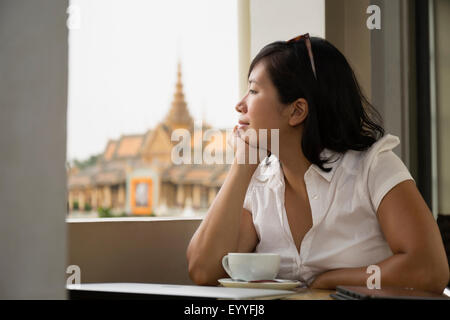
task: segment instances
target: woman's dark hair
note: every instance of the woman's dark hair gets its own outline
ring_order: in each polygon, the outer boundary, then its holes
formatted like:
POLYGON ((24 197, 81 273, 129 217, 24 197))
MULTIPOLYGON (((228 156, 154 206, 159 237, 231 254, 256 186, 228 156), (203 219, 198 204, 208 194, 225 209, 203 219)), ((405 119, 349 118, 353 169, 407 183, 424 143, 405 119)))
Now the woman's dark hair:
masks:
POLYGON ((250 66, 248 76, 258 62, 264 63, 265 69, 278 92, 279 101, 284 104, 289 104, 300 98, 304 98, 308 103, 308 115, 305 120, 301 145, 304 154, 309 161, 327 172, 332 168, 324 168, 322 164, 327 163, 329 159, 321 159, 320 154, 324 148, 341 153, 351 150, 364 151, 385 134, 381 124, 381 116, 369 102, 362 92, 352 69, 343 54, 324 38, 312 37, 311 41, 317 79, 314 76, 306 46, 304 40, 288 43, 284 41, 277 41, 267 45, 256 55, 250 66))

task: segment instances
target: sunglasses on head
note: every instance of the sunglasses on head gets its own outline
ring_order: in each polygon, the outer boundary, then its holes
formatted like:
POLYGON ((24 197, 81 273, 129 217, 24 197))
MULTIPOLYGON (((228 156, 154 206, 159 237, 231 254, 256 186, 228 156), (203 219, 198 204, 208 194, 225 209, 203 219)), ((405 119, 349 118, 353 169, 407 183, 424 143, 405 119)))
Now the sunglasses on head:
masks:
POLYGON ((307 48, 311 64, 313 72, 315 79, 317 79, 317 77, 315 67, 314 60, 312 52, 311 43, 309 33, 305 33, 307 34, 300 35, 291 39, 285 42, 289 43, 298 42, 296 41, 304 40, 307 48))

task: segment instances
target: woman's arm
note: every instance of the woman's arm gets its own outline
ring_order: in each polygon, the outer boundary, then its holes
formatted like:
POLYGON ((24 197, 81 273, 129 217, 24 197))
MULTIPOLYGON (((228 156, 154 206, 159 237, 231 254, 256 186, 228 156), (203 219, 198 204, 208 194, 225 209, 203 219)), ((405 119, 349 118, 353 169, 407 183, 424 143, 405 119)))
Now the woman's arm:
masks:
POLYGON ((243 208, 245 196, 252 177, 264 153, 260 153, 256 142, 251 140, 245 132, 241 132, 236 125, 227 143, 234 148, 235 157, 227 176, 218 194, 211 205, 205 218, 193 236, 187 249, 188 271, 192 280, 199 285, 216 285, 218 279, 226 275, 221 263, 223 256, 230 252, 250 252, 254 250, 258 241, 257 234, 253 224, 251 213, 243 208), (250 162, 250 155, 255 151, 258 159, 254 164, 250 162))
POLYGON ((217 284, 217 279, 222 278, 226 275, 221 263, 222 257, 230 252, 251 251, 256 246, 257 236, 252 222, 251 215, 247 210, 243 209, 244 198, 250 181, 255 169, 254 165, 244 165, 234 162, 218 194, 214 200, 206 216, 192 238, 187 250, 187 255, 189 274, 192 280, 199 285, 213 285, 217 284))
MULTIPOLYGON (((381 286, 397 286, 442 293, 449 280, 449 271, 448 262, 438 227, 430 211, 417 188, 412 180, 407 180, 399 184, 387 193, 379 205, 377 214, 380 225, 386 239, 394 255, 378 263, 381 275, 381 286)), ((338 285, 349 285, 366 286, 368 277, 372 274, 366 273, 366 267, 360 268, 351 268, 332 270, 319 275, 311 284, 311 288, 322 288, 333 289, 338 285)))

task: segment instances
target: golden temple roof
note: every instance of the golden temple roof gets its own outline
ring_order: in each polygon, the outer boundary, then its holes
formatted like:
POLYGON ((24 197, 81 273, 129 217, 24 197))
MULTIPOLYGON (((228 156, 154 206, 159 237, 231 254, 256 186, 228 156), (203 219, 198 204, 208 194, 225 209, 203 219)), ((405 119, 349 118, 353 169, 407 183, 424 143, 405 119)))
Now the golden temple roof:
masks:
POLYGON ((179 60, 177 70, 177 79, 175 92, 173 98, 170 109, 164 121, 164 123, 171 127, 172 129, 181 128, 191 129, 193 125, 193 120, 188 110, 184 97, 182 79, 181 67, 181 63, 179 60))

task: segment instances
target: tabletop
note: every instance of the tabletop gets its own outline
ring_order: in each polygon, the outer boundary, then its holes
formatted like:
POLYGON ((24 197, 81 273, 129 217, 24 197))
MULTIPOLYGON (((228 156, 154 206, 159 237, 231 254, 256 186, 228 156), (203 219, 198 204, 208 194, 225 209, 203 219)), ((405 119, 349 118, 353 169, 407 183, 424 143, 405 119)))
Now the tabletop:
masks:
POLYGON ((335 300, 329 295, 336 292, 337 291, 333 290, 315 289, 305 288, 295 289, 296 294, 284 297, 282 300, 335 300))
MULTIPOLYGON (((196 299, 225 300, 268 300, 272 299, 287 300, 335 300, 329 295, 336 294, 336 290, 313 289, 305 287, 299 287, 288 290, 256 288, 230 288, 218 286, 177 285, 169 284, 136 283, 88 283, 76 285, 67 285, 69 295, 69 299, 148 299, 188 299, 192 298, 196 299)), ((447 288, 442 295, 431 295, 427 293, 419 291, 413 292, 409 290, 406 294, 404 289, 394 288, 387 287, 375 293, 369 294, 379 298, 395 297, 404 299, 408 298, 419 299, 449 299, 450 293, 447 288)), ((363 296, 368 296, 367 290, 362 287, 342 287, 343 292, 348 291, 348 295, 352 296, 352 292, 362 292, 363 296)))
POLYGON ((169 299, 174 298, 186 298, 191 297, 196 298, 219 299, 236 299, 267 300, 271 299, 292 300, 332 300, 330 294, 336 291, 330 290, 313 289, 302 287, 290 290, 282 290, 247 288, 227 288, 220 286, 175 285, 167 284, 135 283, 87 283, 76 285, 68 285, 69 299, 112 299, 116 298, 123 299, 152 299, 165 298, 169 299))

